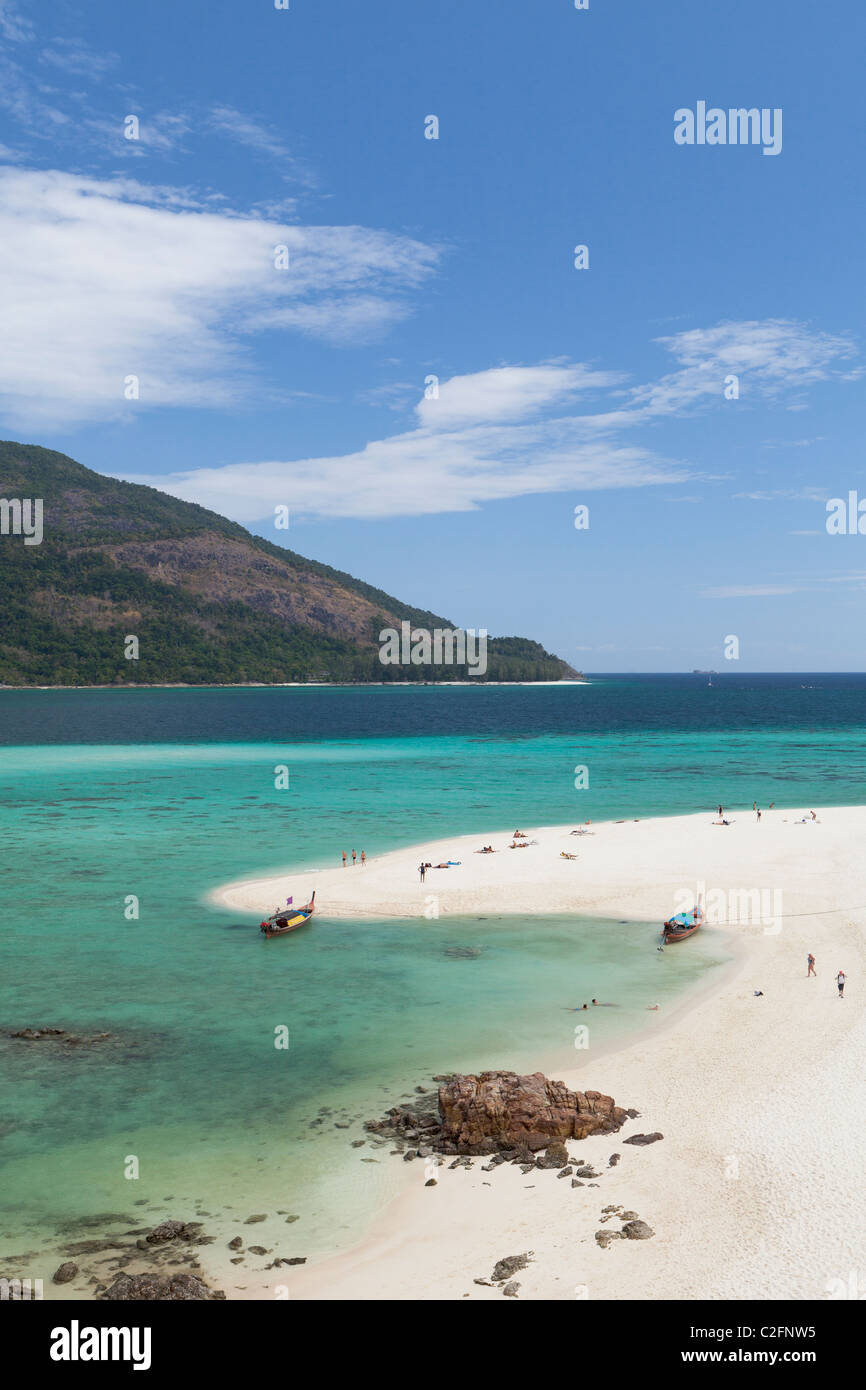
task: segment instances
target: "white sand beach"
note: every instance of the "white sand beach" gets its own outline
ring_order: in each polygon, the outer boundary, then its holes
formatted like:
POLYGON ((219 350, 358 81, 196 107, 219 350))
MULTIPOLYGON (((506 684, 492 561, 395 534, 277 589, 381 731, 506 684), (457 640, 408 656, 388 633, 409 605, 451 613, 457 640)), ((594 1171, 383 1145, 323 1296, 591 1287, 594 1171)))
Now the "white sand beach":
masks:
MULTIPOLYGON (((287 1271, 244 1270, 244 1288, 213 1246, 202 1257, 231 1297, 273 1298, 275 1283, 287 1284, 292 1299, 501 1299, 501 1290, 476 1285, 502 1257, 532 1251, 534 1261, 517 1276, 520 1298, 570 1299, 825 1298, 855 1277, 866 1290, 866 1196, 862 1183, 866 1058, 866 860, 866 807, 816 808, 818 822, 800 823, 810 810, 730 811, 728 826, 714 825, 715 813, 590 825, 591 835, 572 835, 570 827, 519 827, 538 844, 510 851, 511 835, 492 833, 411 847, 356 866, 225 886, 212 899, 230 909, 266 914, 290 895, 303 904, 315 888, 319 930, 327 930, 327 917, 396 915, 423 920, 432 898, 439 913, 565 912, 657 922, 684 906, 683 895, 704 891, 708 931, 725 931, 736 963, 666 1023, 616 1051, 575 1051, 573 1068, 560 1076, 571 1088, 600 1090, 640 1112, 620 1133, 569 1144, 570 1151, 599 1170, 598 1187, 573 1187, 550 1170, 523 1174, 518 1167, 436 1169, 437 1186, 426 1188, 424 1163, 406 1163, 405 1188, 376 1219, 364 1242, 346 1253, 287 1271), (602 1210, 612 1203, 634 1212, 656 1231, 653 1239, 597 1245, 602 1210), (644 1149, 622 1143, 630 1134, 662 1131, 664 1139, 644 1149), (420 885, 417 865, 461 860, 459 867, 431 871, 420 885), (841 967, 849 978, 841 999, 834 978, 841 967), (817 957, 817 978, 807 978, 808 951, 817 957), (492 843, 495 855, 473 852, 492 843)), ((690 950, 688 940, 667 951, 690 950)))

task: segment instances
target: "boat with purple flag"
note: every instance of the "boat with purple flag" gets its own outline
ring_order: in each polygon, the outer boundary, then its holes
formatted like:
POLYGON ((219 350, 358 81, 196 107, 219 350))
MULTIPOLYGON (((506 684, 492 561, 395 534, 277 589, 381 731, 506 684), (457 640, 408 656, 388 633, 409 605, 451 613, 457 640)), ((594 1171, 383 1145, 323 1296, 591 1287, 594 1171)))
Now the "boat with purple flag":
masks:
POLYGON ((304 925, 314 913, 315 907, 315 890, 310 901, 303 907, 292 907, 293 898, 288 898, 286 908, 275 911, 268 919, 261 921, 260 929, 266 939, 292 932, 304 925))

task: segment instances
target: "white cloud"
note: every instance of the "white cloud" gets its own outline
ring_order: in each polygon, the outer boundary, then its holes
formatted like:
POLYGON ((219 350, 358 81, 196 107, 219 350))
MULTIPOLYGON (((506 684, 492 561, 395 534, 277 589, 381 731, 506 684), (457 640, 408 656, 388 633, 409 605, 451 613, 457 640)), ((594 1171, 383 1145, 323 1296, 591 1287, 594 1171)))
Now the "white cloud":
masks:
POLYGON ((474 423, 518 421, 542 409, 565 403, 580 391, 608 387, 619 381, 621 377, 612 373, 594 372, 582 365, 550 363, 531 367, 504 367, 452 378, 438 385, 438 394, 422 399, 416 411, 421 425, 433 430, 448 429, 474 423))
POLYGON ((295 517, 353 517, 367 519, 473 510, 489 501, 539 493, 645 486, 673 481, 681 474, 645 450, 622 445, 579 442, 580 421, 555 421, 535 427, 502 426, 441 433, 419 430, 371 443, 356 453, 337 457, 235 464, 160 477, 123 474, 127 480, 145 482, 184 500, 195 501, 241 522, 252 523, 270 515, 278 504, 288 505, 295 517))
POLYGON ((298 227, 197 207, 187 193, 148 188, 131 180, 100 181, 63 173, 0 168, 0 300, 3 304, 4 332, 0 340, 0 410, 15 427, 114 418, 130 408, 123 398, 124 378, 134 374, 141 380, 137 409, 169 405, 227 406, 244 398, 252 389, 252 368, 245 344, 251 334, 279 327, 326 337, 373 335, 406 311, 405 292, 417 287, 437 262, 437 251, 419 242, 360 227, 298 227), (290 269, 275 269, 274 247, 289 246, 290 269))
POLYGON ((815 332, 805 324, 772 318, 764 321, 725 322, 710 329, 695 329, 655 340, 667 348, 680 365, 678 370, 632 392, 631 402, 656 414, 676 412, 707 402, 708 398, 723 398, 725 377, 738 375, 741 398, 751 395, 776 396, 785 389, 802 388, 829 377, 833 362, 851 357, 856 349, 848 336, 815 332))
MULTIPOLYGON (((423 397, 416 405, 416 427, 338 457, 243 462, 160 477, 135 478, 249 524, 269 517, 277 505, 288 505, 296 517, 382 517, 472 510, 490 501, 540 493, 572 492, 576 497, 593 490, 661 485, 696 476, 687 465, 660 458, 648 449, 626 442, 627 433, 656 418, 692 410, 697 397, 684 381, 673 392, 666 377, 658 391, 652 384, 630 391, 631 403, 618 410, 578 411, 574 399, 581 393, 605 391, 622 397, 620 373, 598 371, 585 365, 557 361, 527 366, 502 366, 441 381, 438 399, 423 397)), ((724 325, 724 340, 750 341, 752 370, 781 379, 781 359, 830 363, 827 337, 821 334, 810 356, 807 332, 799 324, 791 327, 797 350, 784 347, 775 321, 767 334, 756 333, 756 325, 724 325), (759 356, 757 343, 765 342, 765 359, 759 356)), ((665 342, 686 361, 697 355, 695 332, 665 342)), ((760 591, 745 587, 711 591, 717 597, 737 597, 760 591)), ((847 355, 851 348, 846 340, 836 340, 838 354, 847 355)), ((707 342, 715 341, 714 329, 700 335, 707 342)), ((767 593, 795 592, 773 586, 767 593)), ((721 390, 713 391, 715 401, 723 401, 721 390)))

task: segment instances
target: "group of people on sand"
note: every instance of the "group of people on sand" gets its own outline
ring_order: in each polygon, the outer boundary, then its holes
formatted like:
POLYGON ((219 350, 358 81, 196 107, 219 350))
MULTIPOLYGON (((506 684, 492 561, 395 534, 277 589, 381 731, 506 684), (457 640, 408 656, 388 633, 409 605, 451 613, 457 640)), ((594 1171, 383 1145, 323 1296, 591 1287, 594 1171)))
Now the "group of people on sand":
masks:
MULTIPOLYGON (((844 989, 847 977, 844 971, 840 969, 837 973, 836 978, 837 989, 839 998, 844 998, 844 989)), ((812 977, 817 977, 817 973, 815 968, 816 960, 814 954, 810 951, 807 956, 807 978, 812 977)))
POLYGON ((425 881, 427 869, 447 869, 451 867, 459 867, 462 861, 447 861, 434 865, 430 861, 422 862, 419 866, 419 874, 421 884, 425 881))
MULTIPOLYGON (((733 822, 726 818, 723 806, 720 804, 718 808, 718 819, 712 823, 715 825, 729 825, 733 822)), ((753 802, 753 811, 755 812, 757 821, 761 822, 762 813, 761 808, 757 806, 756 802, 753 802)), ((771 802, 768 809, 773 811, 775 803, 771 802)), ((818 819, 813 811, 810 816, 814 820, 818 819)))
MULTIPOLYGON (((365 851, 362 849, 360 853, 360 860, 362 865, 366 866, 366 858, 365 851)), ((351 852, 351 859, 353 867, 357 861, 357 855, 354 848, 351 852)), ((344 850, 342 853, 342 866, 346 868, 347 862, 347 855, 344 850)))
MULTIPOLYGON (((817 813, 813 810, 806 815, 794 822, 795 824, 808 823, 818 823, 817 813)), ((722 805, 718 806, 718 819, 712 823, 715 825, 730 825, 732 822, 725 817, 725 813, 722 805)), ((762 809, 753 801, 753 810, 756 815, 756 820, 760 823, 762 815, 762 809)), ((768 809, 773 811, 775 803, 771 802, 768 809)))

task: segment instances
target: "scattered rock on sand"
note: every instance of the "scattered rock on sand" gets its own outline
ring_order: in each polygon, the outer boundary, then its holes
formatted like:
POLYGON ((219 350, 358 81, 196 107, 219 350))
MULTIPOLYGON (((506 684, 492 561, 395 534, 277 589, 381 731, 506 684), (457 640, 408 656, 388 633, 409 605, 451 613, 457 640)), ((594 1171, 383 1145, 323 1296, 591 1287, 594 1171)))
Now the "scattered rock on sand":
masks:
POLYGON ((517 1297, 520 1286, 520 1282, 510 1281, 503 1287, 503 1295, 507 1297, 517 1297))
POLYGON ((512 1275, 527 1267, 532 1257, 532 1252, 526 1252, 522 1254, 501 1259, 494 1268, 491 1278, 495 1283, 510 1279, 512 1275))
POLYGON ((630 1240, 643 1240, 651 1238, 655 1235, 654 1231, 648 1224, 641 1220, 631 1220, 624 1225, 622 1233, 623 1237, 630 1240))
POLYGON ((568 1163, 568 1153, 563 1140, 555 1140, 547 1146, 543 1154, 535 1160, 536 1167, 540 1169, 564 1169, 568 1163))
POLYGON ((608 1165, 610 1167, 614 1167, 619 1163, 621 1155, 618 1153, 614 1153, 609 1156, 608 1165))
POLYGON ((236 1236, 228 1242, 228 1248, 234 1250, 241 1250, 243 1247, 243 1241, 240 1236, 236 1236))
POLYGON ((57 1284, 64 1284, 70 1282, 76 1277, 79 1272, 79 1266, 71 1261, 62 1263, 53 1275, 53 1282, 57 1284))
POLYGON ((661 1132, 654 1132, 650 1134, 637 1134, 623 1140, 625 1144, 641 1146, 645 1146, 661 1140, 665 1137, 661 1132))
POLYGON ((252 1224, 261 1222, 267 1219, 267 1214, 256 1214, 248 1217, 244 1224, 252 1224))

